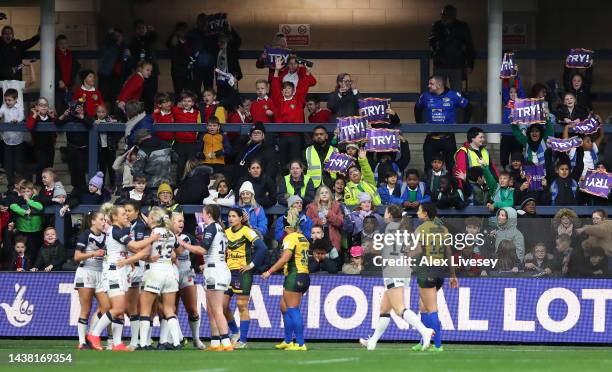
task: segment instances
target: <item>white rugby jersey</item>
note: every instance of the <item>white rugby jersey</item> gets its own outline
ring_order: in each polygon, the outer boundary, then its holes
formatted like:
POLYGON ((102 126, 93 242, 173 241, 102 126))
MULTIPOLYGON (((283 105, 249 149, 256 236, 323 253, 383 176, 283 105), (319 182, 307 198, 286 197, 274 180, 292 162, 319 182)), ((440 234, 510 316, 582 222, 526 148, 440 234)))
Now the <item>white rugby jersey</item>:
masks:
MULTIPOLYGON (((89 228, 80 234, 77 241, 76 248, 84 253, 89 253, 94 252, 100 249, 105 249, 106 234, 102 233, 99 235, 95 235, 89 228)), ((103 267, 103 261, 104 257, 93 257, 83 260, 79 263, 79 267, 90 269, 94 271, 101 272, 103 267)))
POLYGON ((160 238, 152 243, 151 248, 151 255, 159 255, 159 259, 149 265, 151 269, 160 268, 168 268, 172 263, 172 253, 179 245, 176 237, 174 233, 164 227, 156 227, 151 231, 151 235, 159 234, 160 238))
POLYGON ((106 249, 105 264, 110 265, 115 265, 118 261, 127 257, 128 250, 126 245, 133 240, 131 236, 129 227, 123 228, 113 225, 112 225, 109 230, 108 236, 106 240, 106 249))
POLYGON ((218 223, 207 225, 203 233, 204 237, 203 241, 203 245, 207 252, 205 259, 206 264, 225 264, 225 258, 228 241, 223 229, 218 223))
MULTIPOLYGON (((190 252, 184 248, 181 254, 177 254, 177 264, 180 272, 188 271, 191 269, 190 252)), ((181 234, 178 238, 188 244, 195 245, 195 240, 190 236, 185 234, 181 234)))

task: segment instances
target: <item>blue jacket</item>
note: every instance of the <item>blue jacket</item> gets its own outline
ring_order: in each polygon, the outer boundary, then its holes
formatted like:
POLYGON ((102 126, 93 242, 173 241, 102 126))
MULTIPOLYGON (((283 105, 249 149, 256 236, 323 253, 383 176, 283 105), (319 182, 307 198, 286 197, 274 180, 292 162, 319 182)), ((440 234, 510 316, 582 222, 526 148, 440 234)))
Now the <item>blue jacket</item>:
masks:
MULTIPOLYGON (((299 218, 300 220, 299 225, 303 235, 310 240, 311 234, 311 228, 313 224, 312 220, 307 216, 302 211, 299 218)), ((275 239, 279 242, 282 251, 282 241, 285 236, 284 225, 285 216, 283 216, 278 218, 276 223, 275 230, 275 239)))
MULTIPOLYGON (((416 201, 420 203, 430 202, 431 200, 428 189, 424 182, 420 182, 416 189, 416 201)), ((401 188, 400 204, 406 201, 409 201, 409 189, 408 184, 404 183, 401 188)))
POLYGON ((381 202, 383 205, 396 204, 401 205, 403 201, 401 198, 402 184, 398 182, 395 187, 392 193, 389 193, 389 189, 388 189, 386 184, 381 184, 378 188, 378 192, 381 198, 381 202))
POLYGON ((241 209, 245 211, 249 214, 249 223, 252 229, 259 231, 264 237, 268 231, 268 222, 267 218, 265 214, 265 210, 261 207, 255 208, 249 205, 240 206, 239 205, 234 206, 241 209))
POLYGON ((135 141, 136 140, 135 136, 136 132, 140 129, 148 129, 150 133, 154 133, 154 125, 153 127, 154 121, 152 115, 148 115, 144 115, 146 116, 136 124, 132 129, 127 139, 128 144, 128 148, 130 148, 136 144, 135 141))
POLYGON ((415 106, 415 118, 417 118, 417 122, 422 122, 434 124, 451 124, 457 122, 457 115, 456 111, 458 107, 465 108, 468 104, 468 100, 458 92, 446 89, 442 94, 438 95, 428 92, 421 94, 415 106))

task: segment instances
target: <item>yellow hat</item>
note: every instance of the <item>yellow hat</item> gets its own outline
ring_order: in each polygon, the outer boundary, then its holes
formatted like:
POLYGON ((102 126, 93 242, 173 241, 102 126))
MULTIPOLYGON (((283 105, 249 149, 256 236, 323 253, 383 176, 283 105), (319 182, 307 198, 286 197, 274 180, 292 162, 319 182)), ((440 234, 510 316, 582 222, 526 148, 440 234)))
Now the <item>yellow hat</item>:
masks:
POLYGON ((157 193, 158 198, 159 196, 162 192, 168 192, 172 194, 173 191, 172 190, 171 186, 167 183, 161 183, 158 188, 157 193))

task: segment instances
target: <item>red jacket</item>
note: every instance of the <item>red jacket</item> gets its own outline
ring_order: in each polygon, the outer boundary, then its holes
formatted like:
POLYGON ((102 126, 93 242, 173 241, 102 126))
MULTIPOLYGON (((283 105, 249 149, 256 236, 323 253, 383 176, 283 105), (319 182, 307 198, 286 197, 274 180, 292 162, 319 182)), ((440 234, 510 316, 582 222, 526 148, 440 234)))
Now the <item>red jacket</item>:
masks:
POLYGON ((331 112, 330 110, 326 108, 322 108, 317 112, 308 116, 308 122, 311 123, 330 123, 331 121, 331 112))
POLYGON ((84 90, 82 86, 75 89, 74 94, 74 99, 84 101, 84 106, 85 112, 87 116, 95 118, 97 107, 104 104, 103 97, 98 89, 91 90, 84 90))
MULTIPOLYGON (((200 113, 194 106, 190 112, 186 112, 182 109, 175 106, 172 109, 172 113, 174 117, 175 123, 202 123, 200 113)), ((175 137, 176 141, 180 143, 196 143, 198 136, 198 132, 176 132, 175 137)))
MULTIPOLYGON (((309 87, 316 84, 316 79, 311 75, 305 75, 298 84, 297 89, 294 95, 291 99, 285 99, 282 94, 282 77, 273 77, 272 82, 272 98, 276 109, 275 118, 277 123, 305 123, 304 110, 304 106, 305 100, 309 87)), ((298 133, 281 132, 280 136, 293 136, 298 135, 298 133)))
MULTIPOLYGON (((162 114, 161 110, 156 109, 153 113, 154 124, 170 124, 174 123, 174 116, 171 112, 167 114, 162 114)), ((162 140, 170 142, 174 141, 174 132, 162 132, 156 130, 155 135, 162 140)))
POLYGON ((268 109, 274 112, 274 107, 272 99, 269 97, 265 98, 267 99, 257 98, 251 102, 251 108, 252 122, 256 122, 260 121, 264 123, 275 123, 274 116, 275 115, 269 116, 265 114, 268 109))
MULTIPOLYGON (((344 217, 340 203, 334 201, 328 211, 326 217, 329 234, 329 240, 339 253, 341 252, 342 228, 344 217)), ((313 221, 313 224, 322 224, 322 221, 319 215, 319 208, 315 202, 309 204, 306 211, 306 215, 313 221)))
MULTIPOLYGON (((467 174, 468 163, 466 151, 457 151, 455 155, 454 154, 455 162, 454 170, 453 175, 456 171, 460 171, 467 174)), ((496 166, 493 156, 491 152, 487 150, 489 157, 489 168, 494 177, 499 178, 499 172, 496 166)), ((468 149, 470 148, 470 144, 466 141, 461 148, 468 149)), ((462 180, 458 179, 458 183, 459 187, 463 188, 463 184, 462 180)))
MULTIPOLYGON (((235 112, 230 113, 227 119, 227 123, 238 124, 252 123, 253 122, 252 117, 246 117, 243 119, 237 111, 233 111, 235 112)), ((231 133, 227 133, 227 137, 232 141, 237 139, 240 137, 240 133, 236 132, 229 132, 231 133)))
POLYGON ((127 102, 131 100, 140 100, 143 91, 144 81, 144 77, 140 73, 136 72, 129 77, 126 81, 122 87, 117 100, 119 102, 127 102))

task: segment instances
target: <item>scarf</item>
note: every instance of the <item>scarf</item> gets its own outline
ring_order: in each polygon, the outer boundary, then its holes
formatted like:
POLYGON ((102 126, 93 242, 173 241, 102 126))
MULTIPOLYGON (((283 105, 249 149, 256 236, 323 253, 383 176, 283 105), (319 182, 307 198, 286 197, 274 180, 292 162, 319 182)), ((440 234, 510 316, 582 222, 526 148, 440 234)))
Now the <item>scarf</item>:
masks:
POLYGON ((66 50, 64 54, 59 48, 56 48, 56 58, 58 62, 61 74, 61 79, 65 84, 68 89, 72 84, 72 78, 73 74, 72 67, 73 59, 71 50, 66 50))

